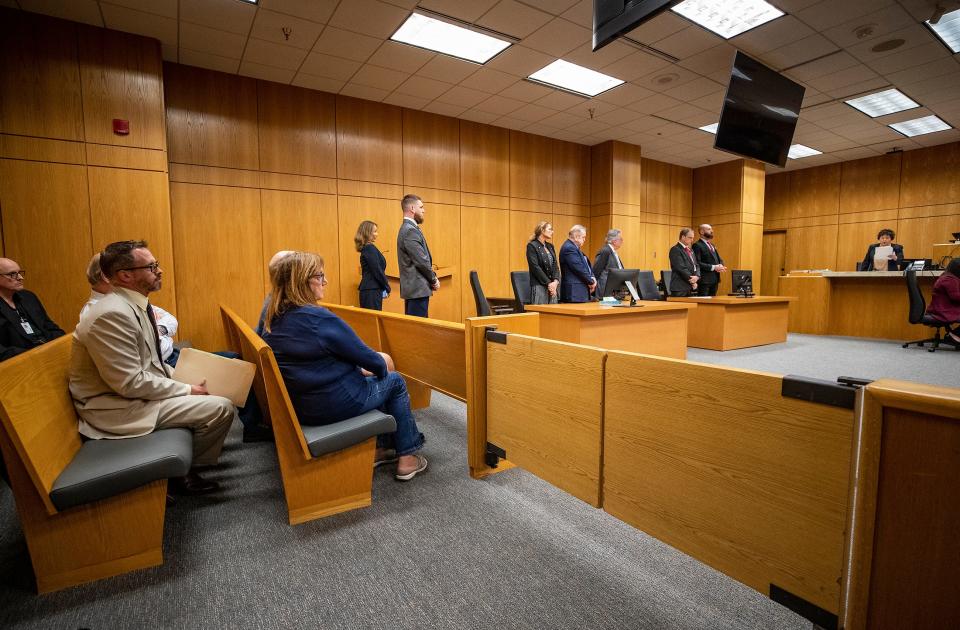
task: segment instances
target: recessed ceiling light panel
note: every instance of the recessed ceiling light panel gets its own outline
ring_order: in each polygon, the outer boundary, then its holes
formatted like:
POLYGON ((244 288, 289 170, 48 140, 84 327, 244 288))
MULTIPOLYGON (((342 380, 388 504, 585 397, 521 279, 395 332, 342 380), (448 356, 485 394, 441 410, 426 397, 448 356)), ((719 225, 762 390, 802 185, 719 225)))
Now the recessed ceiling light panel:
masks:
POLYGON ((906 136, 911 137, 951 129, 952 127, 935 115, 932 115, 889 125, 888 126, 906 136))
POLYGON ((960 52, 960 8, 949 13, 945 13, 936 24, 931 24, 929 20, 924 22, 950 50, 954 53, 960 52))
POLYGON ((716 134, 718 127, 718 123, 711 124, 699 127, 698 129, 712 134, 716 134))
POLYGON ((821 151, 811 148, 801 144, 794 144, 790 146, 788 154, 788 159, 799 159, 822 154, 821 151))
POLYGON ((389 39, 481 64, 486 62, 511 45, 511 43, 497 38, 416 13, 412 14, 389 39))
POLYGON ((563 60, 557 60, 529 76, 530 80, 591 97, 623 84, 624 81, 563 60))
POLYGON ((918 107, 918 104, 897 89, 889 89, 884 91, 844 101, 849 105, 871 117, 878 117, 918 107))
POLYGON ((726 39, 729 39, 784 15, 784 13, 764 0, 685 0, 672 8, 674 12, 726 39))

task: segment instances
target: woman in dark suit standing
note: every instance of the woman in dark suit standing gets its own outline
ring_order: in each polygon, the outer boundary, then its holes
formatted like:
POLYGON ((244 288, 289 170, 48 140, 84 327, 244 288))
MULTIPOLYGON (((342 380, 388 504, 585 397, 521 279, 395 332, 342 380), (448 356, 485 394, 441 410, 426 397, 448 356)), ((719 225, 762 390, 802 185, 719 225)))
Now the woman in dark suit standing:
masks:
POLYGON ((558 291, 560 275, 558 262, 554 247, 551 242, 553 234, 553 225, 546 221, 541 221, 536 226, 533 235, 527 245, 526 250, 529 271, 531 292, 530 299, 530 304, 556 304, 558 300, 558 291))
POLYGON ((382 310, 382 300, 390 294, 389 282, 385 274, 386 260, 374 243, 378 235, 378 224, 365 219, 359 226, 355 238, 356 250, 360 252, 361 280, 359 286, 359 299, 360 307, 375 310, 382 310))
POLYGON ((899 263, 904 257, 902 245, 892 243, 896 233, 892 230, 887 228, 880 230, 877 237, 879 242, 869 246, 865 257, 860 266, 860 271, 872 271, 876 270, 885 271, 895 271, 899 270, 899 263), (891 246, 893 251, 888 257, 887 266, 877 269, 874 261, 876 248, 880 246, 891 246))

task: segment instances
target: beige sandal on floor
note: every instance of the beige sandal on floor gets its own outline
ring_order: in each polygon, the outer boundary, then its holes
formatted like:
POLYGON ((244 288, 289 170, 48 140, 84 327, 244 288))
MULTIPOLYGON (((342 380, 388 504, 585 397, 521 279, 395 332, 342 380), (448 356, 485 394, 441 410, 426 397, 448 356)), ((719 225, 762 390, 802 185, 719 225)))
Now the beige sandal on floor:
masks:
POLYGON ((405 474, 396 473, 395 479, 399 481, 408 481, 412 479, 417 475, 427 469, 428 465, 427 459, 424 456, 417 454, 418 462, 418 466, 413 470, 405 474))

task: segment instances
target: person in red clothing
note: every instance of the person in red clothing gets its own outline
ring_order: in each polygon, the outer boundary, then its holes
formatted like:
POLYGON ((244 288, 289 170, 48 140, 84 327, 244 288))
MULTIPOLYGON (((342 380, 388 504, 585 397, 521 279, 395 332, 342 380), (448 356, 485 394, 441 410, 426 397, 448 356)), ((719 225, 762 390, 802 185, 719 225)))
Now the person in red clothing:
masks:
MULTIPOLYGON (((960 324, 960 258, 954 258, 948 265, 946 270, 937 280, 933 287, 932 296, 926 314, 940 321, 952 324, 960 324)), ((960 326, 955 326, 947 334, 945 341, 954 345, 960 346, 960 326)))

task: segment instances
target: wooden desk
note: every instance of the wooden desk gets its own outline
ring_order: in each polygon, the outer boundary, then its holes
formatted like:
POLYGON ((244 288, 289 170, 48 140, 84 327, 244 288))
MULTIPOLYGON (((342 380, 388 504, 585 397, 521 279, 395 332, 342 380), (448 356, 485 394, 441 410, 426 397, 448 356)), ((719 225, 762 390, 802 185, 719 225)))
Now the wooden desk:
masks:
MULTIPOLYGON (((920 325, 912 325, 908 323, 909 301, 903 272, 876 271, 872 272, 824 272, 817 275, 791 275, 779 277, 779 295, 798 296, 798 301, 790 305, 789 332, 879 338, 906 341, 930 337, 930 328, 920 325)), ((933 284, 941 272, 924 271, 918 274, 918 284, 928 303, 933 284)))
POLYGON ((668 302, 695 303, 698 307, 690 312, 688 319, 688 346, 722 351, 785 342, 787 337, 789 303, 797 298, 777 296, 757 296, 750 298, 741 298, 729 296, 708 297, 670 297, 668 302))
POLYGON ((526 311, 540 313, 540 337, 592 346, 682 359, 686 359, 687 335, 687 312, 696 308, 695 304, 670 303, 651 301, 640 301, 636 307, 619 307, 602 305, 595 302, 581 304, 527 305, 526 311))

